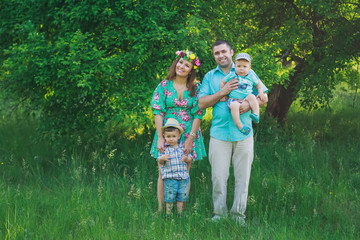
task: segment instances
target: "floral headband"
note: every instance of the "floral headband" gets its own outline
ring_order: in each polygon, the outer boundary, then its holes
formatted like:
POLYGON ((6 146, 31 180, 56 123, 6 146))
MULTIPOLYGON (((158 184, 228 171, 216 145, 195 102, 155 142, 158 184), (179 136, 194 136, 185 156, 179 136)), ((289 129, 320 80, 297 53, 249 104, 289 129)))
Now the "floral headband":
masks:
POLYGON ((185 60, 190 62, 194 64, 194 69, 196 69, 201 66, 201 64, 197 56, 196 57, 196 53, 194 53, 188 50, 182 50, 180 51, 176 51, 176 55, 177 55, 181 57, 185 60))

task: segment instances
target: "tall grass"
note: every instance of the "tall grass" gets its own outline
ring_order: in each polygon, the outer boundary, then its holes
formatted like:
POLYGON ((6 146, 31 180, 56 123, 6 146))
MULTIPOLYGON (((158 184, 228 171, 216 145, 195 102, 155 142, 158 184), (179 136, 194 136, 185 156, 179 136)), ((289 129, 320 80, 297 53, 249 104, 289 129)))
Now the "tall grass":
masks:
MULTIPOLYGON (((1 158, 0 163, 0 239, 219 239, 359 239, 360 213, 359 191, 360 187, 360 140, 359 107, 353 108, 343 106, 332 111, 301 112, 295 108, 289 114, 286 126, 282 129, 270 120, 264 121, 257 127, 255 138, 255 155, 250 183, 247 216, 247 227, 241 228, 229 219, 216 223, 211 222, 212 212, 212 188, 209 163, 207 159, 194 163, 191 169, 191 192, 185 216, 168 219, 161 215, 156 214, 157 205, 156 192, 157 168, 154 160, 149 156, 150 138, 138 139, 124 145, 120 140, 109 143, 102 150, 94 148, 83 148, 83 141, 79 138, 78 145, 70 152, 63 149, 54 149, 49 143, 39 140, 36 130, 37 120, 21 119, 3 120, 0 125, 1 158)), ((204 123, 204 135, 208 141, 209 123, 204 123)), ((234 180, 231 174, 229 181, 229 189, 233 189, 234 180)), ((229 190, 228 205, 232 202, 233 192, 229 190)))

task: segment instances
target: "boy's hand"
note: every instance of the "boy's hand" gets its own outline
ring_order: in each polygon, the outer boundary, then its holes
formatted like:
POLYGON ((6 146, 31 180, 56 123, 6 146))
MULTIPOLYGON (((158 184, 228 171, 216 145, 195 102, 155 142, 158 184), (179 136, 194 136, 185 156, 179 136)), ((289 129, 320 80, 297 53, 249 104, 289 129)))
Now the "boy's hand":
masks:
POLYGON ((167 154, 165 155, 164 155, 159 158, 158 159, 159 164, 163 165, 167 164, 165 163, 170 161, 170 156, 171 155, 167 154))
POLYGON ((182 158, 182 161, 186 163, 191 163, 192 162, 192 158, 191 157, 187 157, 185 154, 182 158))
POLYGON ((265 101, 265 94, 263 92, 259 92, 257 96, 261 101, 265 101))

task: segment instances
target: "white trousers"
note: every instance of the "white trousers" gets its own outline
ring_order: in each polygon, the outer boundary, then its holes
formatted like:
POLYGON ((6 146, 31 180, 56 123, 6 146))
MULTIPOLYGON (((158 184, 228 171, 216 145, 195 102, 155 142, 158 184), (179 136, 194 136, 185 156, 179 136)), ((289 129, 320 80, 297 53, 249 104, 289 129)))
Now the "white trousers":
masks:
POLYGON ((227 183, 229 176, 229 172, 231 160, 233 165, 235 181, 235 188, 233 205, 230 211, 231 214, 240 216, 245 218, 245 214, 247 203, 249 180, 250 180, 251 166, 253 161, 254 151, 253 147, 254 147, 253 137, 251 136, 245 140, 236 142, 224 141, 219 140, 212 137, 210 138, 209 153, 209 159, 211 166, 212 172, 213 194, 214 214, 221 215, 227 215, 227 211, 228 211, 226 203, 227 191, 227 183))

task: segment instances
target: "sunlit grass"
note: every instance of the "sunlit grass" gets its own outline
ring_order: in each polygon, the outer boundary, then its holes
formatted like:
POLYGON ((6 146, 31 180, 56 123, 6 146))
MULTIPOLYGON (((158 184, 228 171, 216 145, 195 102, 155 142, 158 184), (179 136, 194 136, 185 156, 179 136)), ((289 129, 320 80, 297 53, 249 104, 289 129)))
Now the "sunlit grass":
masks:
MULTIPOLYGON (((229 219, 216 223, 211 223, 212 211, 212 188, 209 163, 207 159, 194 163, 191 169, 191 192, 185 216, 168 219, 156 213, 157 206, 156 193, 157 167, 155 161, 149 155, 150 142, 148 137, 125 143, 114 138, 101 149, 83 147, 85 140, 80 137, 74 150, 55 149, 47 142, 37 137, 36 126, 37 122, 22 119, 3 121, 0 125, 1 156, 0 167, 0 239, 266 239, 358 239, 360 235, 358 227, 360 223, 360 201, 359 197, 360 181, 359 167, 360 127, 356 117, 360 110, 346 107, 342 110, 307 112, 292 109, 283 130, 271 122, 264 121, 256 128, 255 143, 255 155, 250 184, 247 214, 247 228, 241 228, 229 219)), ((204 122, 202 127, 208 147, 209 122, 204 122)), ((232 172, 229 181, 229 189, 233 187, 234 182, 232 172)), ((232 202, 233 193, 229 191, 228 204, 232 202)), ((205 121, 209 121, 211 115, 207 115, 205 121)))

